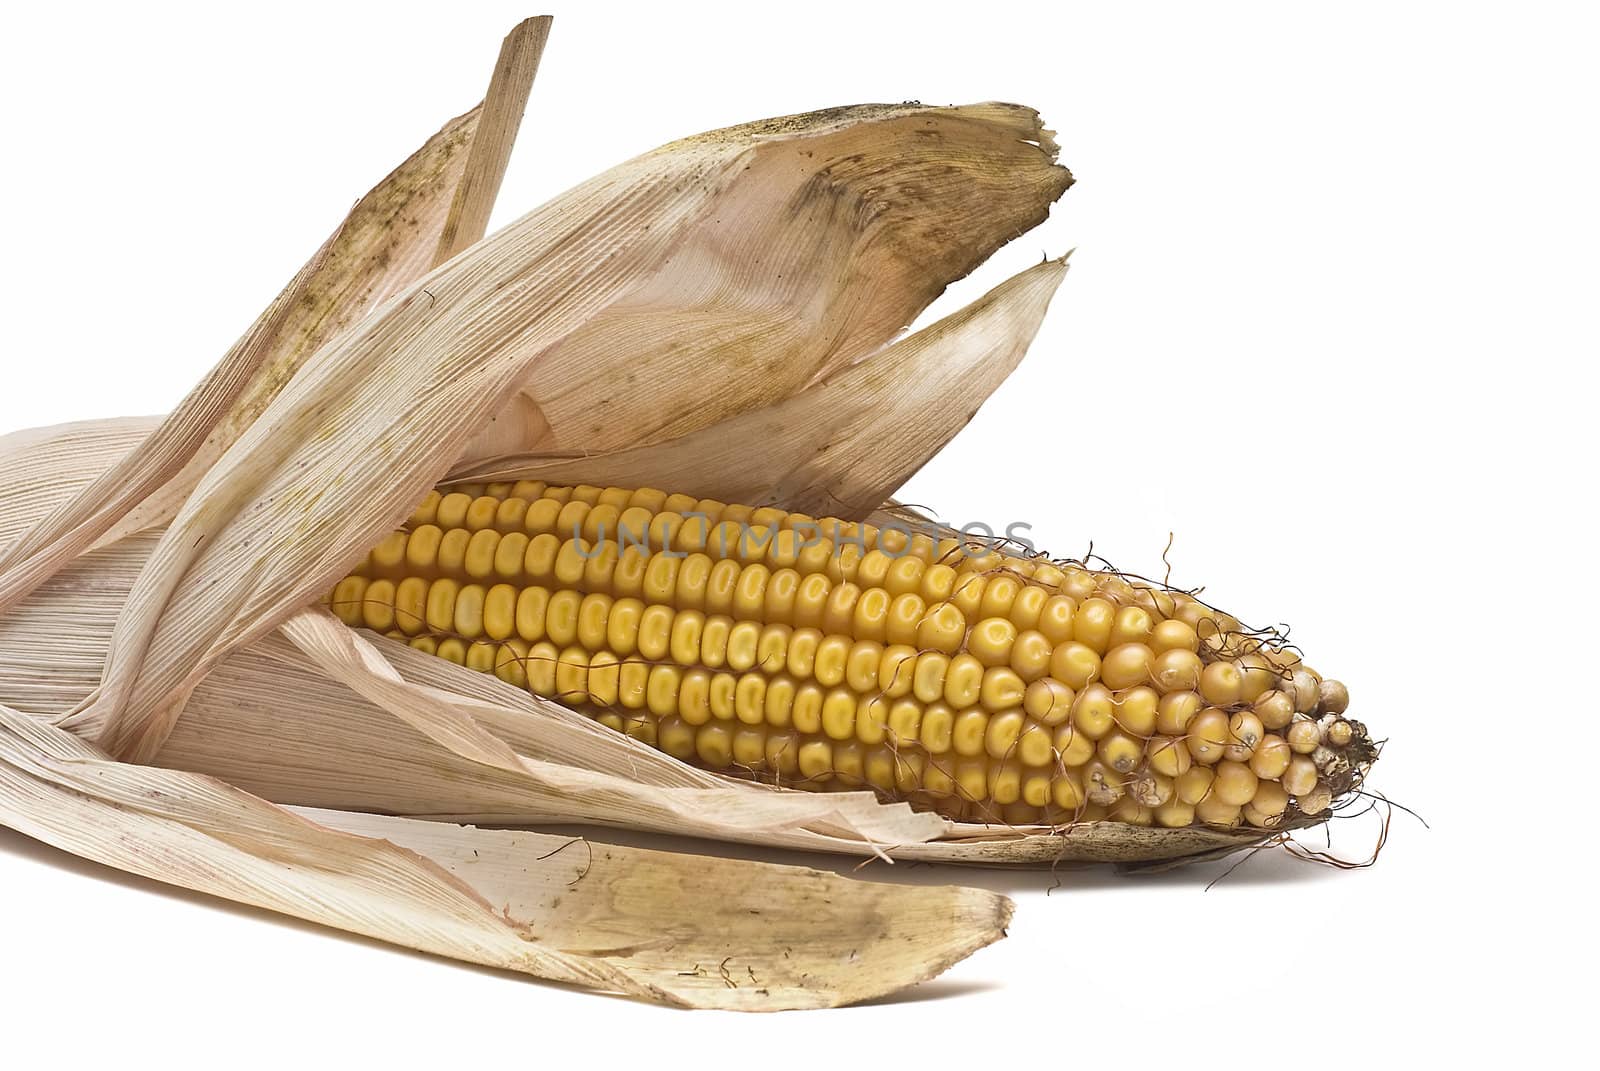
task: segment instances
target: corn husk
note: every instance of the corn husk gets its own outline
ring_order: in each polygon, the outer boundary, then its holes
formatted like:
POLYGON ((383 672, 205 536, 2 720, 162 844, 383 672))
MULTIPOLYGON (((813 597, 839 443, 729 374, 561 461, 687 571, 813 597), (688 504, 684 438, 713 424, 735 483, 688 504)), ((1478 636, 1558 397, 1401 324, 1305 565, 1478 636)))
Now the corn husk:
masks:
POLYGON ((132 871, 430 951, 663 1001, 701 1006, 793 1007, 853 1001, 925 978, 1002 934, 1009 905, 976 890, 883 887, 757 863, 709 862, 604 846, 592 893, 546 905, 534 888, 572 879, 570 853, 536 834, 481 831, 459 823, 574 822, 680 833, 775 847, 962 862, 1158 861, 1205 856, 1256 842, 1256 835, 1088 823, 1065 831, 963 825, 861 793, 809 794, 695 770, 553 703, 341 624, 314 602, 437 481, 486 473, 560 473, 566 478, 660 485, 853 517, 866 516, 950 438, 1021 357, 1066 269, 1049 260, 914 336, 894 339, 943 289, 1042 218, 1071 181, 1036 113, 1016 105, 866 105, 754 123, 684 139, 615 167, 479 242, 548 25, 533 19, 508 37, 486 104, 447 125, 370 195, 173 415, 28 432, 0 443, 0 819, 70 850, 132 871), (662 907, 694 895, 682 929, 658 933, 662 907), (785 923, 731 918, 756 896, 785 923), (871 967, 839 969, 843 943, 870 951, 871 967), (810 942, 792 968, 774 962, 775 948, 810 942), (751 985, 720 976, 745 964, 751 985))

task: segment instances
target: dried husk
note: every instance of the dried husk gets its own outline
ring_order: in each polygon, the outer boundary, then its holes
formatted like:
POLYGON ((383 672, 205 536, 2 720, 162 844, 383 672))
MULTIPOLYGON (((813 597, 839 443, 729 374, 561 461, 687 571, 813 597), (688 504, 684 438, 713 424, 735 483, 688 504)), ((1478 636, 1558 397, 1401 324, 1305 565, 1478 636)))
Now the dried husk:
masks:
POLYGON ((290 811, 203 775, 114 762, 73 734, 0 704, 0 822, 47 843, 122 870, 439 955, 684 1007, 767 1010, 829 1006, 877 997, 925 979, 1002 935, 1012 909, 1005 897, 971 888, 893 886, 848 879, 813 869, 667 853, 546 835, 332 811, 290 811))
POLYGON ((1088 823, 1063 831, 961 825, 857 792, 816 796, 693 769, 553 703, 344 625, 311 604, 439 479, 538 470, 864 517, 950 438, 1019 360, 1066 268, 1049 261, 1010 280, 970 307, 897 344, 894 337, 951 282, 1041 219, 1071 180, 1035 112, 1013 105, 868 105, 748 124, 671 143, 590 180, 479 243, 549 23, 531 19, 508 36, 486 105, 451 123, 368 196, 249 332, 171 416, 54 428, 0 439, 0 820, 114 866, 435 952, 673 1003, 748 1008, 816 1006, 862 999, 926 977, 1002 934, 1009 904, 974 890, 868 886, 813 872, 583 844, 599 869, 579 874, 564 840, 462 827, 449 820, 609 824, 808 850, 983 863, 1170 860, 1238 849, 1259 835, 1088 823), (705 902, 759 900, 791 922, 755 924, 705 902), (661 938, 661 905, 681 901, 696 918, 661 938), (810 947, 789 969, 769 955, 781 940, 810 947), (580 894, 545 904, 537 890, 576 878, 580 894), (872 953, 841 971, 840 942, 872 953), (751 984, 721 976, 744 956, 751 984))

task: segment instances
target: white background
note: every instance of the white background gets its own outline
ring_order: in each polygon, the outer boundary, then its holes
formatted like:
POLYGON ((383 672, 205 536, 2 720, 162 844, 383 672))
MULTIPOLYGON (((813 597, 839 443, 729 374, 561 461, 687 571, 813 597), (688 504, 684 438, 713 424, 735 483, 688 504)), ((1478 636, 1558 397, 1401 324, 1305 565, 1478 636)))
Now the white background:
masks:
MULTIPOLYGON (((747 119, 863 100, 1020 100, 1042 109, 1078 179, 1051 217, 946 296, 963 301, 1040 257, 1077 247, 1072 270, 1026 365, 905 493, 953 520, 1031 521, 1042 545, 1077 554, 1090 543, 1125 568, 1158 573, 1170 531, 1172 576, 1255 622, 1290 621, 1313 664, 1349 682, 1358 716, 1392 740, 1371 784, 1427 816, 1432 831, 1401 815, 1377 867, 1346 873, 1260 856, 1208 891, 1216 865, 1144 881, 1096 871, 1046 875, 876 868, 867 877, 986 883, 1020 901, 1010 938, 897 1001, 839 1011, 768 1017, 676 1013, 457 966, 128 880, 0 830, 0 991, 9 1067, 85 1059, 198 1067, 221 1063, 567 1067, 575 1063, 995 1066, 1392 1066, 1464 1056, 1555 1057, 1573 1037, 1595 933, 1570 856, 1588 847, 1595 756, 1592 556, 1596 251, 1594 18, 1580 5, 1055 5, 1037 12, 996 4, 561 5, 495 222, 503 223, 593 172, 675 136, 747 119)), ((534 9, 510 3, 303 6, 276 2, 186 9, 66 4, 7 10, 0 52, 5 151, 0 429, 168 408, 227 347, 362 193, 441 123, 479 98, 503 32, 534 9)), ((1374 828, 1350 822, 1334 848, 1362 858, 1374 828)))

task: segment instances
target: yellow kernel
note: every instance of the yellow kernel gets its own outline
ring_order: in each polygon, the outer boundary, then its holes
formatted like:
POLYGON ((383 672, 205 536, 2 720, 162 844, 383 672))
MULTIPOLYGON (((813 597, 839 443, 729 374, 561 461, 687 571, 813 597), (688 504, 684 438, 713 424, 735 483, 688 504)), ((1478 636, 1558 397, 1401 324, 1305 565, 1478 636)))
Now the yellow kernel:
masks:
POLYGON ((1155 771, 1165 776, 1175 778, 1187 772, 1192 764, 1192 757, 1187 747, 1180 741, 1171 737, 1158 735, 1150 738, 1147 746, 1149 766, 1155 771))
POLYGON ((1167 650, 1157 655, 1151 665, 1151 676, 1156 686, 1163 692, 1192 691, 1199 689, 1203 668, 1200 657, 1192 651, 1180 648, 1167 650))
POLYGON ((983 664, 972 655, 963 653, 952 658, 945 678, 944 701, 957 710, 972 706, 979 701, 985 673, 983 664))
POLYGON ((1114 647, 1104 656, 1101 669, 1101 679, 1108 688, 1118 690, 1146 683, 1151 675, 1152 655, 1149 648, 1140 643, 1126 643, 1114 647))
POLYGON ((1096 751, 1096 743, 1090 736, 1069 722, 1061 725, 1056 729, 1053 744, 1062 764, 1068 767, 1082 766, 1092 758, 1096 751))
POLYGON ((1197 652, 1199 647, 1199 638, 1193 627, 1181 620, 1169 619, 1155 624, 1152 631, 1150 644, 1155 651, 1162 653, 1177 651, 1197 652))
POLYGON ((965 756, 976 756, 984 752, 989 720, 988 712, 975 707, 963 711, 955 716, 952 735, 952 746, 957 754, 965 756))
POLYGON ((1158 706, 1156 726, 1157 731, 1170 736, 1181 737, 1187 733, 1189 725, 1206 705, 1197 693, 1190 691, 1168 693, 1162 696, 1158 706))
POLYGON ((1016 626, 1006 618, 988 617, 979 621, 968 638, 968 652, 984 665, 991 667, 1009 665, 1012 646, 1019 635, 1016 626))
POLYGON ((1241 701, 1243 683, 1242 676, 1236 666, 1228 662, 1214 662, 1205 666, 1202 671, 1199 692, 1212 706, 1224 707, 1241 701))
POLYGON ((1103 655, 1109 650, 1111 635, 1115 623, 1117 610, 1113 604, 1101 598, 1088 598, 1079 605, 1074 620, 1074 640, 1090 649, 1098 655, 1103 655))
POLYGON ((984 738, 984 748, 995 759, 1009 758, 1017 747, 1025 724, 1025 718, 1020 710, 1011 710, 989 716, 984 738))
POLYGON ((1079 692, 1073 708, 1073 724, 1089 738, 1099 740, 1115 727, 1115 704, 1109 692, 1101 685, 1093 684, 1079 692))
POLYGON ((919 741, 924 749, 933 754, 942 754, 950 750, 953 744, 955 713, 951 707, 941 702, 935 702, 928 705, 923 711, 919 736, 919 741))
POLYGON ((734 698, 735 718, 748 725, 760 725, 766 720, 766 696, 768 681, 762 673, 751 672, 741 675, 737 680, 734 698))
POLYGON ((744 672, 754 667, 757 663, 760 653, 761 626, 753 621, 746 620, 735 622, 729 629, 726 652, 726 663, 729 668, 738 672, 744 672))
MULTIPOLYGON (((662 605, 647 605, 641 613, 637 639, 637 652, 641 658, 652 662, 666 659, 670 651, 673 623, 675 615, 670 607, 662 605)), ((552 599, 560 598, 565 592, 558 592, 552 599)))
POLYGON ((851 739, 855 731, 857 700, 855 696, 848 688, 834 688, 828 691, 823 701, 821 716, 823 732, 834 740, 842 741, 851 739))
MULTIPOLYGON (((419 577, 408 577, 399 582, 395 589, 394 610, 396 624, 403 632, 413 635, 422 631, 426 626, 426 611, 429 582, 419 577)), ((542 612, 539 626, 542 631, 542 612)))
POLYGON ((1074 640, 1057 645, 1052 655, 1049 675, 1078 691, 1099 679, 1101 671, 1100 657, 1089 647, 1074 640))
POLYGON ((1297 754, 1306 755, 1313 753, 1322 741, 1321 732, 1316 722, 1302 719, 1293 722, 1288 726, 1285 736, 1289 745, 1297 754))
MULTIPOLYGON (((696 668, 682 673, 677 679, 676 714, 689 726, 703 725, 711 719, 709 697, 711 676, 708 671, 696 668)), ((651 677, 646 675, 646 703, 651 702, 651 677)), ((657 687, 664 689, 669 686, 671 678, 664 676, 657 687)), ((656 702, 666 702, 665 696, 659 693, 654 696, 656 702)))
POLYGON ((1209 765, 1222 761, 1224 750, 1231 739, 1227 712, 1215 707, 1208 707, 1199 713, 1189 724, 1186 743, 1193 758, 1200 763, 1209 765))
POLYGON ((880 666, 884 655, 884 649, 881 644, 871 640, 858 640, 851 648, 846 663, 845 683, 856 692, 863 693, 876 690, 878 686, 880 666))
POLYGON ((966 619, 961 610, 948 602, 936 606, 927 613, 918 625, 916 643, 919 648, 937 651, 947 654, 953 654, 960 650, 966 636, 966 619))
POLYGON ((1213 795, 1224 804, 1242 806, 1250 801, 1255 794, 1259 780, 1246 764, 1230 760, 1225 760, 1218 763, 1215 769, 1216 776, 1212 788, 1213 795))
POLYGON ((1111 732, 1099 742, 1097 753, 1100 760, 1120 774, 1131 774, 1139 765, 1143 755, 1143 746, 1140 741, 1122 732, 1111 732))
POLYGON ((705 766, 715 769, 727 768, 733 761, 732 744, 733 734, 724 724, 708 723, 697 730, 695 740, 695 754, 705 766))
POLYGON ((1023 708, 1030 717, 1044 725, 1053 727, 1062 723, 1069 717, 1076 694, 1070 687, 1052 678, 1046 677, 1032 682, 1027 687, 1023 701, 1023 708))
POLYGON ((720 668, 727 664, 727 650, 734 622, 724 614, 707 615, 702 628, 701 657, 702 664, 713 669, 720 668))

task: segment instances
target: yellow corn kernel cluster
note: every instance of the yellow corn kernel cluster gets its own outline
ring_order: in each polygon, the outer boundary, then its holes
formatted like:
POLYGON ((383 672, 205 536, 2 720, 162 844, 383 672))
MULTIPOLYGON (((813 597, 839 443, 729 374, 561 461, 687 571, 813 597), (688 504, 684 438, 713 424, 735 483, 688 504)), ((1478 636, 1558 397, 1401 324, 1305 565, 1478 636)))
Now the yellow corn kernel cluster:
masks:
POLYGON ((1363 727, 1342 718, 1348 696, 1280 647, 1185 594, 1131 582, 1117 573, 1005 553, 985 545, 656 491, 518 482, 437 490, 327 597, 339 617, 575 708, 686 761, 807 789, 870 788, 961 819, 1027 824, 1109 819, 1166 826, 1279 826, 1291 813, 1317 814, 1358 781, 1371 757, 1363 727))

